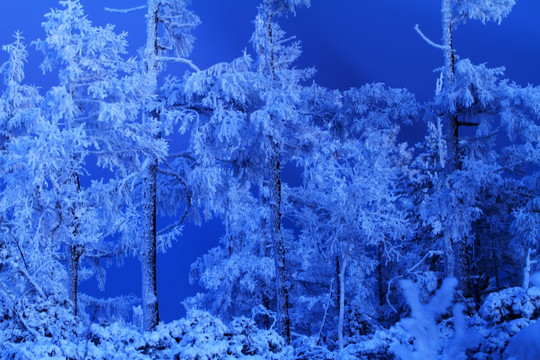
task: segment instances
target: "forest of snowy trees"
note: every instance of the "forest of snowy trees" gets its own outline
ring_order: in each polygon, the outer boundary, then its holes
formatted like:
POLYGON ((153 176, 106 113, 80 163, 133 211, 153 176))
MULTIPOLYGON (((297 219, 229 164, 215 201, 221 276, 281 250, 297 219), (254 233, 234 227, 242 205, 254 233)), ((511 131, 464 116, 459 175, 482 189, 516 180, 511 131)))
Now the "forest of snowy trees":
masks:
POLYGON ((313 80, 314 69, 297 67, 301 44, 279 24, 283 18, 308 9, 310 0, 260 0, 250 45, 239 58, 201 69, 189 56, 197 42, 191 31, 201 24, 187 0, 148 0, 144 7, 110 10, 122 17, 145 11, 146 40, 138 56, 129 55, 126 33, 117 33, 113 25, 94 26, 79 0, 62 0, 44 17, 42 38, 25 40, 17 31, 11 43, 4 46, 0 111, 0 359, 481 359, 540 359, 540 273, 536 273, 540 251, 540 87, 522 87, 505 78, 504 69, 475 64, 461 53, 452 35, 468 22, 500 22, 511 13, 515 0, 441 0, 442 39, 432 39, 417 26, 418 37, 441 52, 439 74, 432 99, 420 103, 412 92, 372 82, 344 91, 321 87, 313 80), (204 228, 208 219, 218 219, 226 230, 217 245, 192 264, 189 277, 205 291, 182 301, 187 315, 171 322, 160 322, 156 256, 182 237, 182 226, 190 221, 204 228), (95 277, 102 286, 109 262, 131 256, 140 260, 141 295, 98 299, 79 290, 79 282, 95 277), (29 46, 42 54, 41 70, 55 76, 55 85, 41 89, 24 81, 29 46), (402 143, 401 128, 411 123, 424 137, 418 144, 402 143), (282 171, 289 166, 300 181, 288 183, 282 171), (156 226, 160 213, 173 220, 162 230, 156 226), (186 73, 170 72, 170 63, 183 64, 186 73))

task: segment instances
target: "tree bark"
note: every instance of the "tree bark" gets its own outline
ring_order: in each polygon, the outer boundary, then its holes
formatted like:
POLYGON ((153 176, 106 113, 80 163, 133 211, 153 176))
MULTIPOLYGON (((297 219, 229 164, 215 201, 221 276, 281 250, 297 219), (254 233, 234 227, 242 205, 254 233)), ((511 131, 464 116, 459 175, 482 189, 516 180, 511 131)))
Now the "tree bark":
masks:
MULTIPOLYGON (((159 322, 159 312, 157 290, 156 255, 156 212, 157 190, 157 176, 158 160, 150 155, 150 166, 145 170, 145 174, 143 178, 144 187, 143 192, 143 232, 140 256, 141 258, 142 282, 142 292, 144 331, 153 331, 159 322)), ((159 19, 158 14, 159 10, 156 0, 148 0, 147 25, 147 39, 145 53, 147 76, 149 91, 153 94, 157 94, 157 78, 158 32, 157 34, 159 19)), ((152 109, 147 109, 143 117, 143 122, 148 122, 152 120, 154 115, 152 109)))
POLYGON ((270 218, 271 236, 273 245, 276 276, 277 300, 277 311, 280 334, 284 337, 287 343, 290 343, 289 291, 289 286, 286 267, 286 251, 281 226, 281 185, 280 162, 278 156, 277 145, 274 145, 274 152, 271 156, 270 161, 271 168, 270 185, 270 218))
MULTIPOLYGON (((443 35, 444 57, 443 80, 443 89, 448 89, 454 81, 455 71, 455 57, 453 45, 453 41, 451 9, 451 0, 442 0, 442 27, 443 35)), ((458 135, 458 118, 453 114, 447 114, 446 119, 446 125, 448 129, 447 140, 447 144, 448 158, 446 167, 448 172, 452 172, 459 167, 458 135)))
POLYGON ((344 336, 343 336, 345 309, 345 274, 348 263, 349 254, 350 250, 350 245, 351 241, 349 239, 348 241, 343 255, 343 259, 339 271, 339 286, 340 290, 339 297, 339 306, 338 329, 338 335, 339 357, 341 358, 344 347, 344 336))
MULTIPOLYGON (((448 238, 449 244, 445 244, 445 249, 447 265, 447 270, 446 277, 456 276, 458 283, 458 287, 464 296, 468 296, 470 293, 469 274, 472 261, 472 252, 465 239, 459 240, 448 238)), ((453 45, 453 36, 452 9, 451 0, 442 0, 442 11, 443 39, 444 51, 443 88, 447 90, 455 80, 455 53, 453 45)), ((446 168, 446 176, 460 170, 462 166, 461 162, 459 146, 459 120, 457 114, 448 112, 445 117, 448 130, 447 139, 447 144, 448 158, 446 168)))
POLYGON ((142 282, 142 295, 143 305, 144 327, 145 331, 150 331, 154 329, 159 322, 159 317, 157 287, 156 258, 157 254, 156 249, 156 199, 157 159, 148 168, 144 179, 143 216, 143 242, 141 252, 142 282))
MULTIPOLYGON (((71 216, 71 225, 73 229, 71 235, 71 242, 68 249, 68 295, 73 307, 73 313, 76 317, 78 314, 78 272, 81 255, 84 253, 84 246, 77 243, 80 230, 80 220, 76 213, 77 206, 81 205, 76 202, 70 210, 71 216)), ((74 183, 76 187, 76 192, 79 193, 81 189, 79 175, 75 172, 71 174, 69 182, 67 183, 74 183)), ((74 160, 72 164, 76 164, 74 160)))
POLYGON ((81 245, 73 245, 69 247, 68 266, 68 286, 69 298, 72 303, 73 307, 73 312, 76 317, 78 314, 78 271, 80 259, 84 251, 81 245))
MULTIPOLYGON (((280 335, 285 339, 288 345, 291 341, 290 333, 289 294, 289 284, 287 276, 286 261, 286 251, 281 227, 282 223, 281 204, 281 177, 279 143, 275 138, 271 137, 269 138, 272 148, 272 152, 269 159, 269 200, 267 203, 270 208, 270 235, 272 242, 276 281, 277 309, 277 318, 280 335)), ((267 34, 269 42, 269 68, 273 82, 277 80, 276 73, 274 48, 273 27, 273 15, 270 2, 266 0, 265 5, 267 13, 267 34)), ((275 119, 271 115, 272 121, 280 119, 275 119)))

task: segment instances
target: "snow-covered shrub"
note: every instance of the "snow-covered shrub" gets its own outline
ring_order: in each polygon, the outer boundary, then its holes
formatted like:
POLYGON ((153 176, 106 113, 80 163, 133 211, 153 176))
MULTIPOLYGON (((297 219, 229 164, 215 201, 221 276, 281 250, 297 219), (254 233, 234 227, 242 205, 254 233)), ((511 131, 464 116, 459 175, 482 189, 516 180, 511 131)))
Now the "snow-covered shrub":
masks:
MULTIPOLYGON (((284 340, 273 330, 261 330, 257 328, 253 320, 245 317, 235 318, 228 327, 218 318, 213 317, 210 313, 198 310, 190 310, 185 319, 176 322, 183 333, 177 345, 171 348, 171 353, 175 359, 189 360, 208 359, 277 359, 286 358, 291 351, 285 344, 284 340)), ((160 326, 155 330, 160 332, 160 326)))
POLYGON ((262 330, 257 327, 254 320, 244 317, 236 318, 228 325, 206 311, 190 310, 185 318, 168 323, 160 323, 154 331, 141 333, 132 326, 121 322, 116 322, 109 324, 92 324, 86 328, 81 326, 75 331, 62 337, 46 337, 42 336, 17 343, 11 342, 0 344, 0 360, 67 359, 106 360, 146 360, 173 359, 192 360, 215 359, 287 359, 292 357, 292 348, 285 345, 284 339, 273 330, 262 330))
MULTIPOLYGON (((531 341, 533 334, 538 334, 539 326, 534 321, 540 314, 540 288, 534 287, 527 289, 516 287, 506 289, 489 294, 481 307, 477 318, 478 326, 484 338, 477 351, 474 355, 474 359, 506 359, 514 357, 514 359, 537 359, 539 354, 535 349, 535 341, 531 341)), ((533 276, 533 283, 537 279, 533 276)))
POLYGON ((468 331, 464 313, 464 305, 456 304, 453 308, 453 318, 440 321, 441 317, 448 312, 448 309, 452 303, 457 282, 456 278, 449 278, 444 280, 443 284, 427 304, 420 303, 418 288, 409 280, 402 280, 400 283, 407 301, 411 309, 411 317, 402 320, 394 326, 397 330, 401 329, 406 335, 407 341, 394 342, 389 349, 400 358, 405 360, 456 359, 464 358, 466 350, 477 343, 478 335, 468 331))
POLYGON ((520 287, 513 287, 489 294, 480 309, 479 313, 485 321, 496 323, 508 322, 510 320, 521 318, 529 319, 536 317, 540 314, 540 288, 534 287, 527 290, 520 287))

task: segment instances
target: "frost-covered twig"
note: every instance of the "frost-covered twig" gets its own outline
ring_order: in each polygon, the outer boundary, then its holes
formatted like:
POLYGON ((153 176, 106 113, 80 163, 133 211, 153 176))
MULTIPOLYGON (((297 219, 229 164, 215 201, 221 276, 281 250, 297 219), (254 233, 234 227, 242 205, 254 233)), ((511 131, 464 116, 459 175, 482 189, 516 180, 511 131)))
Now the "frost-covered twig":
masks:
POLYGON ((389 280, 386 295, 386 301, 389 306, 397 313, 397 309, 392 305, 390 301, 389 296, 391 292, 391 286, 394 280, 402 279, 405 275, 406 274, 412 274, 414 270, 420 266, 427 258, 431 258, 435 255, 442 255, 443 253, 442 251, 432 250, 430 250, 414 265, 409 269, 403 275, 399 275, 389 280))
POLYGON ((105 11, 119 13, 129 13, 137 11, 146 9, 147 7, 147 5, 142 5, 140 6, 131 8, 123 9, 118 9, 105 7, 105 11))
POLYGON ((182 63, 187 65, 197 72, 201 71, 192 61, 184 58, 174 57, 165 57, 161 56, 156 58, 157 61, 166 62, 171 62, 182 63))

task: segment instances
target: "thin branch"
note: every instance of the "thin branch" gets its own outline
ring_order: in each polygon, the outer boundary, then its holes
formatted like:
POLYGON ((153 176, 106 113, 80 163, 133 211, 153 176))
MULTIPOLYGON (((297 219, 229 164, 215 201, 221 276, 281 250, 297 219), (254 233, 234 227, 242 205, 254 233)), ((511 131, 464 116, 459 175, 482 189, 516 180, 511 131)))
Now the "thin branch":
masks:
POLYGON ((469 138, 461 140, 460 143, 464 143, 464 144, 475 141, 480 141, 487 140, 496 136, 502 133, 502 131, 496 131, 496 132, 482 136, 474 137, 469 138))
POLYGON ((16 244, 19 251, 19 253, 26 269, 27 270, 28 270, 28 266, 23 252, 20 246, 19 240, 17 238, 9 228, 8 231, 11 236, 12 236, 16 244))
MULTIPOLYGON (((185 181, 179 174, 172 170, 168 170, 160 168, 158 168, 157 171, 163 174, 171 176, 177 179, 181 183, 184 188, 186 199, 186 207, 184 212, 182 216, 179 221, 175 223, 168 226, 162 230, 157 233, 157 237, 181 225, 185 220, 191 208, 192 196, 185 181)), ((171 165, 165 164, 169 167, 171 165)))
POLYGON ((156 58, 157 61, 166 62, 172 62, 181 63, 185 64, 189 66, 194 70, 198 72, 202 71, 190 60, 184 58, 172 57, 165 57, 161 56, 156 58))
MULTIPOLYGON (((420 266, 427 258, 430 258, 436 255, 442 255, 442 251, 434 250, 430 250, 413 266, 407 270, 406 269, 406 274, 412 274, 414 270, 420 266)), ((392 304, 390 300, 389 296, 391 293, 391 286, 393 281, 403 278, 406 275, 404 274, 395 277, 389 280, 388 283, 386 296, 386 300, 387 304, 391 307, 393 311, 397 313, 396 309, 392 304)))
POLYGON ((142 5, 140 6, 131 8, 123 9, 118 9, 105 7, 105 11, 117 13, 124 13, 124 14, 133 12, 146 9, 147 7, 147 5, 142 5))
POLYGON ((459 121, 457 121, 457 126, 459 126, 474 127, 479 126, 479 124, 475 122, 459 121))
POLYGON ((325 310, 321 327, 319 331, 317 340, 316 345, 319 346, 322 337, 322 333, 324 329, 327 319, 328 311, 332 299, 333 289, 334 278, 332 278, 330 283, 330 287, 327 304, 324 305, 324 310, 325 310))
POLYGON ((15 262, 14 265, 17 269, 29 282, 35 289, 42 298, 45 299, 46 297, 43 291, 39 285, 34 281, 26 269, 22 268, 19 264, 15 262))
POLYGON ((442 50, 447 50, 447 47, 444 46, 436 43, 431 40, 425 35, 423 33, 419 28, 419 26, 417 23, 414 28, 418 34, 422 37, 422 39, 428 43, 429 45, 442 50))
POLYGON ((127 219, 128 218, 124 218, 123 220, 116 225, 115 226, 112 230, 98 238, 98 242, 105 239, 106 238, 113 235, 126 223, 127 219))

